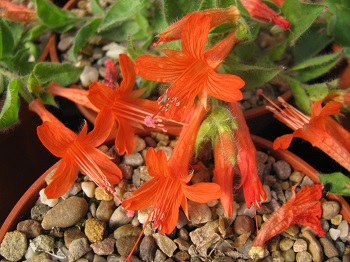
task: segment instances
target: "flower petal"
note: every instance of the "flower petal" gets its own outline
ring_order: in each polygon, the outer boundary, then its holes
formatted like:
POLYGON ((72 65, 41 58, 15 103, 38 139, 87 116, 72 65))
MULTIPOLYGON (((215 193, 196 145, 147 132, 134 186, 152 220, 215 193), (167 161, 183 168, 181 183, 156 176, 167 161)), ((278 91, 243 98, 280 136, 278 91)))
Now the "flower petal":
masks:
POLYGON ((286 134, 288 135, 283 135, 277 138, 273 143, 273 149, 275 150, 279 148, 286 149, 287 149, 292 141, 293 137, 293 134, 286 134))
POLYGON ((221 191, 220 186, 214 183, 209 183, 203 182, 201 183, 196 184, 189 186, 188 186, 184 184, 182 186, 182 190, 187 198, 195 202, 201 203, 205 203, 209 202, 213 200, 219 199, 221 195, 221 191))
POLYGON ((116 127, 115 126, 115 123, 114 116, 111 110, 105 107, 101 109, 101 110, 98 114, 95 121, 94 125, 94 129, 90 132, 87 135, 84 139, 84 141, 81 141, 78 136, 78 138, 81 142, 88 146, 95 147, 100 146, 107 139, 111 132, 112 128, 116 127))
POLYGON ((134 88, 136 75, 133 62, 128 56, 124 54, 120 54, 119 56, 119 60, 120 68, 123 79, 121 85, 116 90, 117 93, 119 98, 124 97, 132 92, 133 88, 134 88))
POLYGON ((72 143, 76 140, 77 136, 74 132, 67 128, 66 127, 62 128, 62 125, 57 126, 50 121, 46 121, 41 125, 37 129, 37 133, 40 140, 45 147, 54 155, 61 158, 64 156, 71 143, 72 143))
POLYGON ((146 164, 148 171, 149 174, 154 177, 169 177, 170 175, 169 170, 167 164, 167 160, 165 152, 162 150, 155 151, 154 148, 150 148, 147 150, 146 157, 146 164))
POLYGON ((119 155, 126 154, 130 155, 133 151, 135 147, 135 132, 133 128, 128 121, 125 120, 121 118, 118 118, 117 121, 118 122, 117 133, 115 141, 115 145, 119 155))
POLYGON ((204 61, 204 49, 208 38, 208 34, 210 29, 210 18, 202 14, 198 13, 193 13, 186 22, 183 29, 182 36, 182 51, 186 54, 198 60, 204 61))
POLYGON ((216 73, 213 69, 208 69, 208 78, 205 89, 209 95, 218 99, 228 102, 240 101, 243 97, 242 93, 239 89, 243 87, 245 83, 241 78, 235 75, 227 74, 220 74, 216 73))
POLYGON ((77 166, 75 166, 73 161, 68 157, 65 157, 65 158, 61 160, 55 172, 55 173, 51 179, 51 181, 44 191, 47 198, 52 199, 58 198, 65 194, 72 187, 74 183, 77 178, 79 170, 77 166))
POLYGON ((104 107, 108 107, 108 106, 113 104, 115 100, 116 96, 116 92, 110 88, 98 82, 93 82, 89 87, 88 98, 93 105, 99 109, 101 109, 104 107))
POLYGON ((135 70, 138 75, 145 79, 160 82, 174 82, 183 72, 188 66, 188 61, 189 61, 187 57, 183 57, 182 59, 178 59, 170 57, 156 57, 148 55, 144 55, 139 57, 135 60, 135 70))

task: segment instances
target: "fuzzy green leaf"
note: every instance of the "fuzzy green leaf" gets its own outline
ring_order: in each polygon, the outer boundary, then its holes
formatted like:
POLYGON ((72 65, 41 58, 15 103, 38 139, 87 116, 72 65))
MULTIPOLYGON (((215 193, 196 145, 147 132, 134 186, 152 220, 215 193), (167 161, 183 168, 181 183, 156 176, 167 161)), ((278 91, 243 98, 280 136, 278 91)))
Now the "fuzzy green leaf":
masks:
POLYGON ((46 0, 36 0, 36 12, 39 19, 43 24, 49 28, 54 29, 66 26, 70 18, 74 17, 72 13, 68 11, 61 9, 52 3, 46 0))
POLYGON ((165 18, 168 24, 171 24, 182 18, 187 14, 198 10, 199 6, 199 5, 198 1, 179 0, 173 1, 175 0, 163 0, 163 8, 165 16, 165 18))
POLYGON ((11 54, 11 52, 14 48, 14 39, 9 27, 8 27, 7 23, 0 18, 0 59, 11 54))
POLYGON ((97 18, 95 19, 81 27, 77 33, 74 39, 72 50, 72 53, 75 59, 78 53, 87 43, 90 38, 91 37, 95 34, 102 20, 101 18, 97 18))
POLYGON ((91 10, 92 14, 97 15, 99 15, 104 16, 105 12, 100 3, 98 0, 91 0, 91 10))
POLYGON ((320 83, 311 85, 304 85, 306 86, 305 88, 308 94, 311 101, 317 101, 323 99, 329 92, 329 87, 332 86, 337 86, 338 81, 337 79, 329 83, 328 82, 324 83, 320 83))
POLYGON ((350 196, 350 178, 349 178, 340 172, 334 172, 336 173, 326 174, 318 174, 321 183, 326 184, 330 184, 331 186, 329 192, 334 194, 346 196, 350 196))
POLYGON ((274 78, 277 74, 283 70, 283 69, 279 67, 271 68, 257 66, 253 65, 249 65, 241 64, 232 60, 231 61, 227 61, 224 63, 224 67, 227 72, 240 76, 245 82, 245 87, 248 88, 258 87, 274 78))
POLYGON ((138 11, 142 9, 144 0, 132 0, 134 1, 126 0, 119 0, 113 4, 106 14, 104 19, 101 25, 101 31, 105 31, 118 26, 123 22, 128 19, 134 16, 138 11))
POLYGON ((28 83, 28 87, 30 91, 40 91, 44 87, 51 82, 55 82, 62 86, 66 86, 78 80, 83 68, 77 67, 71 64, 61 64, 55 63, 44 62, 37 64, 34 68, 32 72, 29 76, 28 83))
POLYGON ((18 114, 20 106, 20 98, 18 94, 20 86, 20 81, 17 79, 12 79, 7 87, 6 96, 3 106, 0 113, 0 130, 3 129, 7 128, 14 124, 18 121, 18 114))
POLYGON ((216 0, 202 0, 200 4, 199 10, 203 10, 217 8, 216 0))
POLYGON ((350 35, 348 31, 350 27, 350 8, 348 8, 344 6, 337 6, 338 9, 329 25, 328 32, 329 32, 333 35, 336 42, 342 46, 346 47, 350 47, 350 35))
POLYGON ((311 102, 309 97, 305 89, 305 85, 298 81, 294 79, 290 78, 285 78, 285 79, 289 84, 291 88, 295 102, 296 105, 300 110, 309 115, 311 114, 311 102))
POLYGON ((289 70, 287 71, 290 72, 295 72, 296 74, 294 77, 300 81, 305 82, 315 78, 319 77, 330 70, 330 69, 338 63, 342 57, 342 53, 341 52, 338 52, 334 53, 321 56, 314 57, 307 60, 295 66, 289 70))
POLYGON ((294 33, 290 33, 287 39, 293 43, 312 25, 315 20, 322 12, 325 8, 325 6, 318 4, 305 3, 298 0, 289 0, 284 2, 282 9, 283 14, 287 20, 291 23, 291 31, 294 33))

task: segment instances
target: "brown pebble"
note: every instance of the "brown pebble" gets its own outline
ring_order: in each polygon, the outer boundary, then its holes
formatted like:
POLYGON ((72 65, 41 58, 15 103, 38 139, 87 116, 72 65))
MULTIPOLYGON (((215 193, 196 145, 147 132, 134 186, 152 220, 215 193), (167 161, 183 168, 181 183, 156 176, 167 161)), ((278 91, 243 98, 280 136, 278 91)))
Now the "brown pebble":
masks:
POLYGON ((17 226, 17 230, 23 232, 29 238, 34 238, 40 235, 42 231, 41 223, 35 220, 28 219, 30 220, 25 220, 18 223, 17 226))
POLYGON ((233 229, 235 233, 240 235, 244 233, 253 232, 254 230, 254 224, 253 219, 246 215, 240 215, 236 217, 236 218, 233 225, 233 229))

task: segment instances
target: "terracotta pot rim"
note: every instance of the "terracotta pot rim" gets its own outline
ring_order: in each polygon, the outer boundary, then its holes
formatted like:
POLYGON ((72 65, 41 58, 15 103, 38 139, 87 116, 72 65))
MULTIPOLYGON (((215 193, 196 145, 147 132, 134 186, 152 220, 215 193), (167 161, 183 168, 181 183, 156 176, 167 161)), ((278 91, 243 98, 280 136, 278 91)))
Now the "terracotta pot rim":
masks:
MULTIPOLYGON (((1 227, 0 232, 0 243, 1 243, 6 233, 15 229, 16 224, 27 216, 32 206, 38 198, 39 191, 47 185, 45 179, 47 175, 54 168, 50 168, 50 169, 40 176, 24 194, 16 204, 10 213, 1 227)), ((287 150, 277 149, 279 150, 272 150, 272 142, 258 136, 252 135, 252 138, 256 147, 259 149, 268 149, 272 155, 279 159, 283 159, 289 163, 293 168, 304 173, 310 177, 315 183, 319 182, 317 175, 318 174, 317 170, 312 167, 303 160, 291 152, 287 150)), ((328 199, 338 201, 341 205, 341 213, 344 219, 350 222, 350 206, 343 197, 331 194, 327 194, 328 199)))

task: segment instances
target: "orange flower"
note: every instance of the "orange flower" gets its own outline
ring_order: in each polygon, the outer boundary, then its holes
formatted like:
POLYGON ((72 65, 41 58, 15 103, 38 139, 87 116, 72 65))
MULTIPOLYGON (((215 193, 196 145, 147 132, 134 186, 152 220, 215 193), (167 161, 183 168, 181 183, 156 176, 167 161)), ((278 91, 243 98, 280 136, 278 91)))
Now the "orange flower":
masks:
MULTIPOLYGON (((228 36, 205 52, 204 49, 210 28, 210 18, 200 13, 193 13, 184 24, 182 36, 182 52, 168 49, 162 51, 167 57, 155 57, 148 55, 144 55, 137 58, 135 62, 135 69, 137 74, 146 79, 162 82, 174 82, 168 90, 158 101, 161 102, 166 95, 168 98, 166 103, 161 106, 160 110, 166 113, 168 117, 183 120, 191 109, 197 95, 201 98, 206 98, 208 94, 221 100, 229 102, 242 99, 242 94, 239 89, 243 87, 245 83, 240 77, 228 74, 219 74, 215 72, 218 67, 224 60, 237 40, 234 33, 230 33, 228 36)), ((202 100, 206 103, 206 99, 202 100)))
POLYGON ((280 98, 279 98, 284 108, 283 110, 269 100, 268 101, 275 106, 275 108, 267 107, 267 108, 274 113, 274 117, 294 130, 293 134, 284 135, 276 139, 273 144, 274 149, 280 148, 284 149, 288 148, 294 136, 306 140, 323 151, 345 168, 350 171, 350 145, 349 141, 350 135, 348 131, 346 130, 330 117, 329 115, 338 114, 342 105, 341 103, 334 101, 329 101, 323 108, 322 105, 323 100, 318 101, 313 103, 312 108, 312 113, 311 117, 304 114, 280 98))
POLYGON ((221 132, 223 133, 219 133, 219 136, 215 144, 214 151, 215 166, 214 171, 215 182, 220 186, 222 193, 220 200, 227 216, 231 218, 233 210, 233 189, 234 167, 232 162, 234 162, 237 154, 237 149, 234 141, 232 136, 226 132, 221 132))
POLYGON ((207 16, 210 20, 210 28, 212 28, 222 24, 230 22, 232 23, 239 19, 240 15, 239 11, 235 5, 225 9, 210 9, 197 12, 190 13, 185 16, 181 19, 168 27, 161 33, 157 36, 159 40, 152 45, 157 46, 162 42, 168 42, 181 39, 184 26, 189 19, 191 15, 196 14, 201 14, 207 16))
POLYGON ((272 238, 274 236, 284 231, 289 227, 295 224, 299 224, 311 227, 319 236, 323 236, 325 233, 322 227, 320 220, 322 213, 322 209, 320 199, 322 196, 322 190, 323 186, 320 183, 313 186, 306 185, 295 194, 295 189, 297 185, 293 186, 293 193, 292 197, 265 222, 262 226, 253 242, 249 252, 250 258, 256 259, 265 257, 265 251, 264 246, 265 242, 272 238))
MULTIPOLYGON (((290 28, 290 22, 277 14, 270 8, 264 3, 259 0, 241 0, 241 4, 242 3, 244 7, 250 14, 252 16, 258 19, 268 23, 272 21, 274 23, 278 25, 284 30, 289 30, 290 28)), ((280 1, 276 1, 274 2, 278 2, 280 1)))
POLYGON ((106 71, 104 79, 104 84, 109 87, 113 89, 115 89, 119 86, 117 81, 118 79, 118 73, 115 66, 114 61, 111 59, 106 59, 104 63, 105 65, 106 71))
POLYGON ((148 149, 146 156, 146 163, 149 174, 154 177, 149 181, 143 184, 140 188, 135 191, 133 196, 123 201, 122 206, 128 210, 140 210, 152 205, 152 207, 149 218, 153 223, 153 227, 163 233, 170 234, 177 224, 179 209, 180 205, 188 218, 188 211, 187 198, 200 203, 205 203, 219 198, 221 193, 220 188, 216 183, 200 183, 189 186, 187 184, 191 179, 191 175, 188 170, 190 158, 193 153, 195 139, 201 122, 206 112, 201 103, 197 103, 192 117, 188 125, 184 127, 172 155, 168 161, 164 152, 160 150, 157 152, 152 148, 148 149))
MULTIPOLYGON (((115 145, 119 154, 130 154, 133 152, 135 145, 135 128, 143 131, 146 118, 152 116, 158 110, 158 106, 156 102, 145 99, 137 98, 145 91, 141 89, 133 91, 135 80, 134 64, 127 55, 121 54, 119 57, 121 71, 123 78, 121 85, 114 90, 100 83, 96 82, 90 85, 89 90, 88 97, 92 104, 100 110, 103 108, 108 108, 113 112, 114 117, 118 124, 115 145)), ((164 118, 158 117, 152 124, 159 130, 174 132, 178 132, 182 128, 181 124, 165 120, 164 118)))
POLYGON ((261 201, 265 200, 267 196, 260 179, 258 173, 256 162, 256 149, 252 141, 250 134, 249 129, 246 123, 242 110, 237 102, 230 103, 230 108, 233 116, 235 116, 239 127, 235 130, 235 134, 237 139, 238 146, 238 150, 237 165, 239 169, 241 178, 241 184, 243 188, 245 200, 247 206, 249 209, 253 203, 255 207, 260 206, 261 201))
POLYGON ((29 108, 41 117, 43 124, 37 128, 39 138, 45 147, 54 155, 62 159, 56 164, 57 168, 51 182, 44 191, 48 198, 59 198, 69 190, 76 180, 79 171, 88 176, 99 186, 112 193, 118 198, 112 185, 118 183, 122 177, 120 169, 101 151, 95 148, 103 143, 111 131, 114 122, 112 113, 107 110, 102 110, 96 120, 95 127, 90 133, 87 133, 87 123, 85 122, 80 133, 76 134, 61 123, 56 117, 46 110, 41 101, 37 99, 30 103, 29 108))
POLYGON ((21 6, 10 2, 11 1, 5 0, 1 0, 0 3, 0 8, 4 9, 4 11, 0 12, 0 16, 12 21, 25 22, 35 21, 37 18, 34 10, 26 8, 25 6, 21 6))

